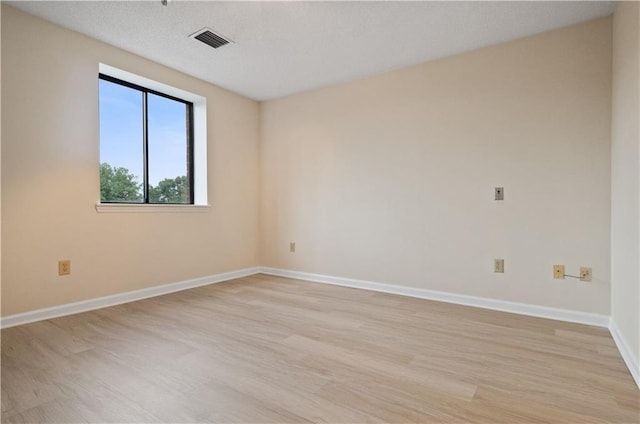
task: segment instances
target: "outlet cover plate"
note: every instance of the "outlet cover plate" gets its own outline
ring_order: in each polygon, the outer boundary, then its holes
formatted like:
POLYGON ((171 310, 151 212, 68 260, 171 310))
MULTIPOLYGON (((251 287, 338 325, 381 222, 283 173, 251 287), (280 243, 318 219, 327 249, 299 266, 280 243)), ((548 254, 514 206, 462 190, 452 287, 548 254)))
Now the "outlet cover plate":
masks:
POLYGON ((70 260, 60 260, 58 263, 58 274, 59 276, 70 275, 71 271, 71 269, 70 260))
POLYGON ((580 267, 580 281, 583 281, 588 282, 592 281, 592 269, 589 267, 580 267))
POLYGON ((556 279, 563 279, 565 278, 564 265, 554 265, 553 268, 553 278, 556 279))
POLYGON ((504 273, 504 259, 494 259, 494 272, 497 273, 504 273))

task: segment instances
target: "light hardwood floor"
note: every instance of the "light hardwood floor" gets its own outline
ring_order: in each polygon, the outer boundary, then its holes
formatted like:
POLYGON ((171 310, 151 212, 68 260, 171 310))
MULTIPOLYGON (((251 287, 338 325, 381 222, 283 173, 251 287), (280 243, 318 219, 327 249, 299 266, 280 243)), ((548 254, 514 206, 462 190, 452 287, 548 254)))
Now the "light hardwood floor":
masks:
POLYGON ((358 422, 539 423, 639 422, 640 394, 606 329, 516 315, 380 293, 259 275, 105 309, 2 330, 2 422, 272 422, 276 423, 307 422, 354 423, 358 422))

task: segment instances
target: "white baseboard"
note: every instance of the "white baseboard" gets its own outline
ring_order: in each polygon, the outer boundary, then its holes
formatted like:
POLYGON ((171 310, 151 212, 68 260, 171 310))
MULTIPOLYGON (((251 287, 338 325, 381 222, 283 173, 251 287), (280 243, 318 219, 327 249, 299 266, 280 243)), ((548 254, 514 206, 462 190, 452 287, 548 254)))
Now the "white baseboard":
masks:
POLYGON ((268 267, 260 267, 260 272, 269 275, 293 278, 303 280, 369 290, 431 300, 470 306, 537 317, 577 323, 608 328, 610 319, 608 315, 603 315, 528 304, 465 295, 425 289, 337 277, 268 267))
POLYGON ((224 273, 121 293, 3 317, 0 321, 0 328, 6 328, 28 323, 87 311, 134 301, 224 281, 230 280, 260 273, 303 280, 363 289, 483 308, 501 311, 609 328, 618 344, 618 341, 629 351, 609 316, 513 302, 410 287, 296 271, 266 267, 253 267, 224 273))
POLYGON ((188 289, 244 277, 260 273, 270 275, 369 290, 476 307, 531 316, 608 328, 626 365, 639 388, 640 388, 640 367, 613 320, 608 316, 596 314, 513 302, 396 285, 282 269, 267 267, 252 267, 239 270, 132 291, 21 313, 0 318, 0 328, 6 328, 29 323, 88 311, 135 301, 188 289))
POLYGON ((171 293, 197 287, 230 280, 256 274, 260 271, 258 266, 234 271, 211 275, 204 277, 151 287, 72 303, 7 316, 0 319, 0 328, 6 328, 29 323, 78 313, 121 304, 171 293))
POLYGON ((611 318, 609 328, 610 332, 623 359, 638 387, 640 390, 640 364, 637 358, 634 357, 626 341, 619 330, 613 318, 611 318))
MULTIPOLYGON (((492 299, 424 289, 338 277, 269 267, 252 267, 239 270, 132 291, 51 307, 8 316, 0 318, 0 328, 7 328, 19 325, 121 304, 206 285, 230 280, 260 273, 303 280, 408 296, 513 313, 609 328, 613 332, 609 316, 492 299)), ((622 340, 618 334, 618 339, 622 340)))

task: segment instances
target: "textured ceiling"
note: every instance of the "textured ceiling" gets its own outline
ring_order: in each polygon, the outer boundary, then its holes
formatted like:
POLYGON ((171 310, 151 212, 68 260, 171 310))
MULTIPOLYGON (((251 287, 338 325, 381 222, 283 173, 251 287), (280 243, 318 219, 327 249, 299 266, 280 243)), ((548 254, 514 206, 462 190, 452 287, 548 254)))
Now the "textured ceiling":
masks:
POLYGON ((383 2, 201 2, 172 0, 164 8, 159 0, 137 1, 9 2, 12 6, 220 86, 257 100, 264 100, 351 80, 565 26, 612 14, 614 2, 567 1, 561 2, 383 2), (208 27, 232 39, 235 43, 215 50, 187 36, 204 27, 208 27))

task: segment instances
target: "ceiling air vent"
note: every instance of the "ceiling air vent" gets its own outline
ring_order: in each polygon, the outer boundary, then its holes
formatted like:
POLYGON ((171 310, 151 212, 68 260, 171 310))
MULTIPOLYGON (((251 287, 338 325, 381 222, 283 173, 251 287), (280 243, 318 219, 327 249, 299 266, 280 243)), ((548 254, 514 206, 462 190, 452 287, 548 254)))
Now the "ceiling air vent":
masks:
POLYGON ((207 28, 205 28, 193 33, 190 37, 200 41, 216 49, 233 42, 219 34, 218 34, 207 28))

